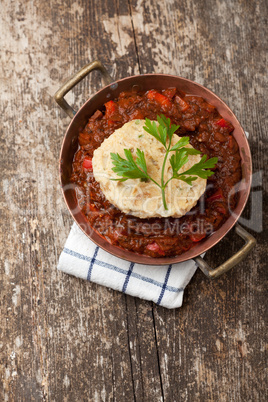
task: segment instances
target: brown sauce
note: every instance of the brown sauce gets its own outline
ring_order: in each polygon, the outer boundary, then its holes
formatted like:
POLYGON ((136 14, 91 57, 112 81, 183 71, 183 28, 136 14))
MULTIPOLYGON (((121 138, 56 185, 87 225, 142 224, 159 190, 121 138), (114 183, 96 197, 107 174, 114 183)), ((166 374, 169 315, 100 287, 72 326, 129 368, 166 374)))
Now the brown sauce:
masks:
POLYGON ((118 98, 108 102, 90 118, 85 128, 79 135, 79 147, 74 157, 71 180, 76 186, 78 204, 92 227, 111 243, 122 248, 138 253, 156 257, 169 257, 178 255, 189 249, 221 226, 229 216, 236 204, 236 194, 232 190, 241 178, 241 163, 238 145, 232 134, 234 128, 231 123, 222 118, 214 106, 208 103, 200 97, 183 94, 175 88, 169 88, 160 92, 153 90, 145 92, 122 92, 118 98), (123 213, 108 202, 94 178, 91 160, 95 149, 118 128, 130 120, 148 118, 156 121, 156 115, 163 114, 171 119, 172 124, 181 125, 177 132, 178 136, 189 136, 191 145, 210 158, 215 156, 219 158, 215 170, 215 174, 208 179, 206 191, 194 208, 181 218, 161 218, 141 219, 123 213))

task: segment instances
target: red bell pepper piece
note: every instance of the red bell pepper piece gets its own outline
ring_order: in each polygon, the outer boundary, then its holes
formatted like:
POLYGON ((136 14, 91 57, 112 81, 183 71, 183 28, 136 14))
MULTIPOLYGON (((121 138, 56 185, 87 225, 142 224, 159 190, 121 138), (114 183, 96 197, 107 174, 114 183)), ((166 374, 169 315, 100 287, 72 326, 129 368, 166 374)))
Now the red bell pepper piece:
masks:
POLYGON ((206 237, 206 234, 202 233, 195 233, 190 235, 190 239, 194 242, 198 242, 202 240, 202 239, 206 237))
POLYGON ((175 88, 169 88, 164 91, 163 92, 164 96, 165 96, 170 99, 172 99, 176 93, 177 89, 175 88))
POLYGON ((82 164, 83 168, 87 170, 91 170, 92 168, 92 158, 86 157, 85 158, 82 164))
POLYGON ((179 107, 182 112, 186 111, 189 107, 189 104, 182 99, 182 98, 177 95, 175 98, 175 100, 179 107))
POLYGON ((160 255, 164 256, 165 254, 165 253, 161 248, 156 242, 154 242, 152 243, 147 245, 146 248, 149 250, 159 254, 160 255))
POLYGON ((227 121, 224 119, 222 118, 216 122, 216 124, 223 128, 225 128, 229 126, 227 121))
POLYGON ((169 99, 165 96, 161 94, 155 90, 151 90, 147 92, 147 97, 149 100, 153 100, 160 104, 163 107, 167 108, 171 108, 172 104, 169 99))
POLYGON ((108 101, 110 102, 105 103, 106 111, 106 116, 110 117, 116 110, 117 108, 115 102, 111 100, 112 101, 108 101))
POLYGON ((206 202, 207 201, 209 202, 220 201, 224 201, 224 197, 222 191, 222 189, 218 189, 211 197, 207 198, 206 202))

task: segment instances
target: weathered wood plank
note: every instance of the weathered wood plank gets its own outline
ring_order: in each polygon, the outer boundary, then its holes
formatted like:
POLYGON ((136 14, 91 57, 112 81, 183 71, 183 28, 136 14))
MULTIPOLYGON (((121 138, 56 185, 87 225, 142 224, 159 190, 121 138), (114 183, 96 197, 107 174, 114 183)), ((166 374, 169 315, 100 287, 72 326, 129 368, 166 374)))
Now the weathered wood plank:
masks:
POLYGON ((131 358, 131 362, 135 395, 136 401, 148 401, 152 400, 157 401, 161 401, 163 397, 162 380, 159 371, 160 371, 158 351, 156 345, 156 338, 154 318, 152 306, 151 302, 146 302, 127 297, 128 323, 129 343, 131 358))

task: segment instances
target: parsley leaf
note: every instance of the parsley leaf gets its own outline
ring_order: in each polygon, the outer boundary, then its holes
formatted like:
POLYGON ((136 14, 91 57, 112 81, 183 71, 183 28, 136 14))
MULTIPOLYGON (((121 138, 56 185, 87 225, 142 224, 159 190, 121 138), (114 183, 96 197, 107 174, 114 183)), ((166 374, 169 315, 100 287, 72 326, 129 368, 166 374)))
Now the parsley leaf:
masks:
POLYGON ((116 179, 111 179, 122 182, 128 179, 148 179, 147 168, 145 159, 144 152, 137 148, 137 158, 135 163, 132 155, 131 150, 124 149, 124 154, 125 152, 126 159, 122 158, 119 154, 111 153, 111 158, 113 162, 114 166, 112 169, 118 176, 122 176, 122 178, 116 179))
MULTIPOLYGON (((143 127, 145 131, 152 135, 155 138, 164 145, 165 149, 166 147, 166 142, 164 141, 163 132, 162 134, 162 138, 161 135, 157 128, 156 123, 155 121, 152 121, 147 118, 146 117, 145 122, 146 122, 144 127, 143 127)), ((162 127, 163 130, 166 127, 162 127)))
POLYGON ((178 174, 177 173, 182 167, 183 165, 187 163, 189 159, 188 158, 187 153, 185 149, 181 149, 181 150, 174 152, 176 153, 172 155, 170 159, 170 163, 173 171, 173 177, 176 178, 177 178, 178 174))
POLYGON ((207 155, 204 155, 199 162, 194 165, 189 169, 183 172, 183 175, 196 175, 204 179, 206 179, 209 177, 214 174, 214 172, 208 169, 213 168, 214 168, 219 158, 215 157, 207 160, 207 155))
POLYGON ((170 150, 170 151, 174 151, 189 144, 189 137, 182 137, 170 150))

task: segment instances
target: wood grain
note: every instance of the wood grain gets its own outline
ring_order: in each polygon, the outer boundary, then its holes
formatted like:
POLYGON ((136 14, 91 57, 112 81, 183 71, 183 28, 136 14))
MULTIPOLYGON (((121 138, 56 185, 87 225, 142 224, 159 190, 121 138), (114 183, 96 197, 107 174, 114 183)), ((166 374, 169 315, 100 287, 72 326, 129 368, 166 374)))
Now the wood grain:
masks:
MULTIPOLYGON (((1 137, 1 242, 2 246, 1 283, 1 330, 0 347, 1 401, 153 401, 264 401, 268 398, 266 384, 267 351, 265 286, 267 282, 266 239, 262 219, 261 200, 267 191, 267 181, 256 176, 252 197, 243 215, 244 219, 251 219, 251 228, 258 241, 257 247, 244 262, 218 280, 211 282, 198 271, 186 289, 183 308, 175 310, 168 310, 97 285, 73 278, 56 271, 57 261, 72 223, 60 193, 57 168, 59 150, 68 119, 53 101, 52 96, 62 82, 85 64, 94 59, 99 58, 115 78, 141 73, 158 72, 180 75, 205 85, 225 100, 249 133, 255 172, 264 171, 267 164, 267 99, 265 95, 267 62, 267 4, 264 0, 252 1, 138 0, 100 0, 64 2, 58 0, 13 2, 2 0, 0 38, 2 51, 0 105, 2 118, 1 137)), ((76 109, 101 86, 97 72, 80 83, 67 98, 76 109)), ((231 232, 224 241, 206 254, 207 261, 214 266, 225 259, 242 245, 231 232)), ((267 203, 264 197, 263 212, 267 217, 267 203)))

